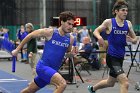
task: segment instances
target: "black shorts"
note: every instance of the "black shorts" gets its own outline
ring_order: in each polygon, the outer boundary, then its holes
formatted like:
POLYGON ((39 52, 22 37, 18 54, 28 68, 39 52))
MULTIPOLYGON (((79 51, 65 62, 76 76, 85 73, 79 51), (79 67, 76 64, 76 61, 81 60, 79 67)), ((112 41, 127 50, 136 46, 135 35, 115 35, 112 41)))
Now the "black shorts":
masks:
POLYGON ((115 78, 119 75, 123 73, 124 73, 124 71, 122 67, 123 66, 123 62, 124 58, 119 58, 112 56, 108 54, 107 53, 106 60, 107 65, 110 69, 109 75, 115 78))

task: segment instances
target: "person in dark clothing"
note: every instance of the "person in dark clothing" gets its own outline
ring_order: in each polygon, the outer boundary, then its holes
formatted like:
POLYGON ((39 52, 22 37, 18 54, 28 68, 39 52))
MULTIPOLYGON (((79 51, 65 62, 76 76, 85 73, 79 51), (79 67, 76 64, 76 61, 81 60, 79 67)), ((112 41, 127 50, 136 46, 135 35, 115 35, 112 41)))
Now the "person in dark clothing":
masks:
MULTIPOLYGON (((28 61, 30 64, 32 71, 32 79, 35 78, 36 74, 36 70, 34 69, 36 69, 37 59, 36 54, 37 56, 37 43, 36 38, 32 38, 27 44, 27 49, 28 61)), ((33 32, 34 31, 34 27, 32 23, 27 23, 25 26, 26 31, 29 33, 33 32)))
POLYGON ((85 61, 90 61, 88 60, 92 50, 92 46, 90 42, 90 38, 88 37, 84 37, 82 43, 82 48, 78 50, 78 54, 79 52, 78 57, 76 54, 74 57, 74 62, 75 64, 85 61))
POLYGON ((82 43, 83 41, 83 46, 82 47, 79 51, 81 57, 82 56, 84 58, 88 59, 92 50, 92 47, 90 42, 90 38, 88 37, 84 37, 82 43))

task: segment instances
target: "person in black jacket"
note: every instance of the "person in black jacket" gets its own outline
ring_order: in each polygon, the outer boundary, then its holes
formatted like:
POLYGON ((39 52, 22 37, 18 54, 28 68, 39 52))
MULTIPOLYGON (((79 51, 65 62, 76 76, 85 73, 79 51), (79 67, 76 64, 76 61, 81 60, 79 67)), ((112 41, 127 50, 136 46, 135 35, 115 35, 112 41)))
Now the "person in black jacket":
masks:
MULTIPOLYGON (((30 64, 32 71, 32 77, 33 79, 36 75, 36 69, 35 71, 36 67, 37 59, 36 57, 37 53, 37 43, 36 38, 32 38, 27 44, 27 48, 28 60, 30 64)), ((27 23, 25 26, 26 31, 29 33, 33 32, 34 31, 34 27, 32 23, 27 23)))

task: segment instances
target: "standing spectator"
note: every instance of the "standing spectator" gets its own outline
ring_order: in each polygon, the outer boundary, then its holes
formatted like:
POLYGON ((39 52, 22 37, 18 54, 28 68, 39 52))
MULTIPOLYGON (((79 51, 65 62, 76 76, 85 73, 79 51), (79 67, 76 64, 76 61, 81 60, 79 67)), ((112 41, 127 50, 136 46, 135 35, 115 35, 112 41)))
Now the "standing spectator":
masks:
MULTIPOLYGON (((9 34, 8 33, 9 29, 5 28, 1 28, 0 31, 0 38, 3 38, 9 40, 9 34)), ((0 49, 3 49, 2 45, 1 44, 2 44, 2 40, 0 40, 0 45, 0 49)))
POLYGON ((78 35, 78 29, 75 27, 74 27, 71 33, 72 36, 74 36, 74 46, 78 46, 79 44, 78 39, 77 41, 78 35))
POLYGON ((9 40, 9 34, 8 33, 9 29, 5 28, 3 28, 3 37, 8 40, 9 40))
POLYGON ((5 28, 1 28, 0 31, 0 36, 4 38, 9 40, 9 34, 8 33, 9 29, 5 28))
MULTIPOLYGON (((21 42, 27 35, 28 34, 25 30, 24 25, 21 25, 19 31, 18 29, 17 37, 19 42, 21 42)), ((21 62, 23 62, 27 61, 27 49, 26 51, 27 45, 23 45, 25 46, 22 48, 21 49, 21 62)))
MULTIPOLYGON (((37 43, 36 38, 32 38, 27 44, 27 49, 28 61, 30 64, 32 71, 32 79, 35 78, 36 74, 36 69, 37 57, 36 59, 37 55, 36 57, 37 53, 37 43)), ((27 23, 25 26, 26 30, 29 34, 34 31, 34 27, 32 23, 27 23)))
POLYGON ((89 32, 88 34, 88 30, 86 26, 82 26, 84 27, 80 30, 79 29, 80 39, 81 44, 82 42, 84 37, 90 37, 89 32))

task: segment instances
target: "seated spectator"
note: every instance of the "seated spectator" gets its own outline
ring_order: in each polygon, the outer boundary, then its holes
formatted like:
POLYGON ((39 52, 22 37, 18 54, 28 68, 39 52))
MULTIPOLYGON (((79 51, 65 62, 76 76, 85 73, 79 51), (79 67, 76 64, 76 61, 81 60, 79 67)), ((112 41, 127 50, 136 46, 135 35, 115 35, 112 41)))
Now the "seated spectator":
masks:
MULTIPOLYGON (((77 52, 80 54, 76 55, 74 53, 74 63, 77 67, 77 64, 80 64, 87 61, 90 66, 91 66, 93 70, 99 70, 100 68, 100 64, 98 60, 97 54, 96 53, 92 53, 92 51, 96 51, 96 46, 91 44, 90 42, 90 38, 88 37, 84 37, 82 43, 82 48, 77 52)), ((64 64, 67 66, 69 61, 68 59, 67 59, 64 64)))
POLYGON ((75 55, 74 58, 74 63, 77 64, 84 61, 88 61, 87 60, 89 57, 92 50, 92 46, 90 42, 90 38, 88 37, 84 37, 82 43, 82 48, 78 51, 79 53, 79 55, 75 55))
POLYGON ((92 50, 92 46, 90 42, 90 38, 88 37, 84 37, 82 43, 83 43, 82 47, 79 51, 81 57, 82 56, 84 58, 88 59, 92 50))
MULTIPOLYGON (((76 54, 74 54, 74 63, 77 64, 77 61, 78 63, 82 61, 81 57, 80 59, 79 56, 80 56, 86 59, 88 59, 89 56, 92 50, 92 47, 90 42, 90 38, 88 37, 84 37, 83 40, 82 44, 83 44, 82 48, 78 51, 79 53, 78 57, 76 54)), ((75 47, 78 49, 76 45, 75 47)), ((73 51, 73 53, 74 53, 74 52, 73 51)))
POLYGON ((86 61, 89 61, 87 62, 91 65, 92 69, 96 69, 99 70, 100 68, 100 64, 98 60, 97 54, 96 53, 92 53, 92 51, 96 51, 96 46, 91 44, 90 42, 90 38, 88 37, 84 37, 83 39, 83 43, 82 41, 83 45, 82 47, 79 51, 79 54, 82 58, 75 57, 74 60, 75 63, 77 63, 85 61, 85 60, 81 59, 83 58, 87 60, 86 61))

